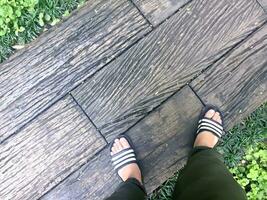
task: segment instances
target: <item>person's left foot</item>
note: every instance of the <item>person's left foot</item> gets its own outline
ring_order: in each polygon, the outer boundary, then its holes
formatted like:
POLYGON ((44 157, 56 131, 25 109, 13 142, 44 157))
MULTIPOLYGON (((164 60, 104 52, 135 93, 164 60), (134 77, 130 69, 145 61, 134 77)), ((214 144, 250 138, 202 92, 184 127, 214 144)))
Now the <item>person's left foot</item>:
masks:
MULTIPOLYGON (((131 163, 127 165, 118 170, 118 173, 120 177, 121 177, 123 181, 125 181, 130 178, 134 178, 138 180, 141 184, 142 182, 141 173, 140 169, 136 163, 131 163)), ((111 149, 111 156, 116 155, 114 154, 118 153, 123 150, 130 147, 128 141, 124 138, 123 137, 119 139, 115 139, 114 143, 111 149)))
MULTIPOLYGON (((194 143, 194 147, 201 146, 205 146, 211 148, 213 148, 217 143, 219 139, 218 137, 214 135, 211 131, 201 131, 197 136, 194 143)), ((220 124, 222 124, 222 119, 219 112, 214 111, 216 110, 210 109, 205 113, 205 117, 209 119, 211 119, 215 121, 220 124)))

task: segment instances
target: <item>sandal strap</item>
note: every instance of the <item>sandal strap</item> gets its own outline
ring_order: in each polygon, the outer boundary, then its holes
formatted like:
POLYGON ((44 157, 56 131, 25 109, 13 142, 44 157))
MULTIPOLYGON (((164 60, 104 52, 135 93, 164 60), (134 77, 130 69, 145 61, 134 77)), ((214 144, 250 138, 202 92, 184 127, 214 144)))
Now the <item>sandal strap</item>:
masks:
POLYGON ((199 120, 197 134, 203 131, 209 131, 211 132, 216 136, 220 138, 224 135, 224 129, 222 125, 214 120, 213 120, 205 117, 199 120))
POLYGON ((115 170, 118 170, 127 165, 131 163, 137 163, 137 160, 133 149, 132 148, 129 148, 125 149, 113 155, 111 160, 115 170))

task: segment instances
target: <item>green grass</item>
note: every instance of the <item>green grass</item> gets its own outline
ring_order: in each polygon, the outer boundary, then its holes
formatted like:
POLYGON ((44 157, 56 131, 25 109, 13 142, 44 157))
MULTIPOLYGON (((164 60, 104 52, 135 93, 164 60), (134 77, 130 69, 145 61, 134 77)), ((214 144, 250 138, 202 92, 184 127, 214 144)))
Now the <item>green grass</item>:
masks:
MULTIPOLYGON (((267 103, 266 103, 260 107, 254 112, 246 119, 232 128, 224 138, 222 142, 216 147, 218 151, 223 154, 226 165, 230 168, 236 167, 241 161, 245 153, 245 150, 258 143, 264 141, 267 137, 267 103)), ((172 200, 172 194, 174 187, 176 181, 179 175, 179 172, 176 172, 174 176, 169 179, 155 191, 150 195, 149 200, 172 200)))
POLYGON ((62 17, 68 16, 70 12, 76 8, 84 3, 84 0, 24 0, 12 2, 7 3, 5 0, 0 0, 0 3, 11 8, 11 11, 4 10, 0 10, 0 18, 5 20, 9 17, 8 22, 1 22, 0 30, 3 30, 5 28, 6 35, 0 36, 0 63, 6 59, 17 49, 22 47, 26 44, 38 37, 45 29, 49 28, 59 22, 62 17), (24 7, 19 3, 27 2, 27 3, 31 1, 37 1, 33 8, 24 7), (19 15, 15 14, 18 10, 19 10, 19 15))

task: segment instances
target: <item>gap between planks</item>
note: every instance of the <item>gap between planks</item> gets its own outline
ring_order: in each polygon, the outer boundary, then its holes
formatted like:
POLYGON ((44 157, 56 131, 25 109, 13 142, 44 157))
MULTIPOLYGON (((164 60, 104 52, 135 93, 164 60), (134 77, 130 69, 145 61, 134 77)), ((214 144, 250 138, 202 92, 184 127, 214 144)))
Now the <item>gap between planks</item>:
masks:
POLYGON ((104 140, 106 143, 107 145, 108 143, 106 139, 101 132, 97 127, 95 124, 90 118, 82 107, 71 93, 69 93, 69 94, 78 107, 80 108, 83 113, 87 118, 89 121, 94 127, 99 134, 104 140))
POLYGON ((151 28, 152 26, 152 31, 154 27, 152 24, 146 17, 136 4, 131 0, 128 0, 138 11, 140 15, 144 18, 149 25, 151 28))

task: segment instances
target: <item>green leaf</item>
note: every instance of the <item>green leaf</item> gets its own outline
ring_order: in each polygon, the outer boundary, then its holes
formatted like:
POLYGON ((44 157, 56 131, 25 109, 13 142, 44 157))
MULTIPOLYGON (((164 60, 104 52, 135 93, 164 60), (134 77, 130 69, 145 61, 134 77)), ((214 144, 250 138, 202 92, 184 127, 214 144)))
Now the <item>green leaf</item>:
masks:
POLYGON ((40 13, 38 18, 40 19, 38 21, 40 26, 44 26, 44 20, 43 22, 44 14, 42 13, 40 13))
POLYGON ((19 32, 21 32, 25 31, 25 29, 22 25, 19 29, 19 32))
POLYGON ((50 21, 51 20, 51 16, 49 14, 45 14, 45 19, 46 21, 50 21))
POLYGON ((70 14, 69 10, 66 10, 63 15, 63 17, 66 17, 70 15, 70 14))
POLYGON ((16 16, 19 17, 21 16, 21 10, 19 9, 18 8, 15 12, 16 16))
POLYGON ((4 20, 0 17, 0 26, 2 26, 4 24, 4 20))
POLYGON ((0 30, 0 36, 4 36, 6 33, 6 31, 2 30, 0 30))
POLYGON ((53 20, 51 24, 53 26, 59 22, 60 20, 56 18, 54 19, 53 20))

